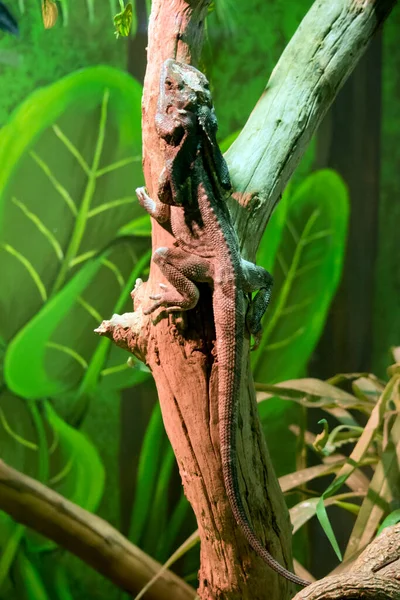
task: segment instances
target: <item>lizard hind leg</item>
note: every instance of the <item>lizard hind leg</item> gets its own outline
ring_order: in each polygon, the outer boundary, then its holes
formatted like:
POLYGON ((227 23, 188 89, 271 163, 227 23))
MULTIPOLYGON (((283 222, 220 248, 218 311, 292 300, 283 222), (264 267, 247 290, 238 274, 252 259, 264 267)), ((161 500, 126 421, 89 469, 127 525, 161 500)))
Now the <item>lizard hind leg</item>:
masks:
POLYGON ((199 298, 199 290, 193 281, 210 281, 210 266, 209 262, 196 256, 190 254, 177 247, 161 247, 156 250, 153 256, 153 260, 159 268, 168 281, 170 285, 159 284, 160 292, 155 294, 150 295, 150 299, 155 301, 151 306, 144 311, 144 314, 150 314, 160 307, 164 307, 168 313, 189 310, 195 307, 199 298))
POLYGON ((243 259, 242 260, 242 267, 244 278, 244 283, 243 290, 249 293, 257 292, 250 304, 246 317, 246 324, 250 334, 254 337, 255 342, 252 351, 257 348, 261 339, 262 331, 261 321, 268 307, 270 301, 273 283, 273 279, 270 273, 263 268, 243 259))

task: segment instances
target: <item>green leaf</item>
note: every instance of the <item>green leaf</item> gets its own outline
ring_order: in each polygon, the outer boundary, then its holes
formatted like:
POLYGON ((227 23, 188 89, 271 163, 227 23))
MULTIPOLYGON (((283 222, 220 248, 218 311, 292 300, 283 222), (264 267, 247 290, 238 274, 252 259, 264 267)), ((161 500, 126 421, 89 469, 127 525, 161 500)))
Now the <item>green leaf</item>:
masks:
MULTIPOLYGON (((153 551, 159 549, 160 533, 165 530, 167 524, 169 503, 167 501, 173 468, 176 463, 174 454, 171 446, 168 442, 168 446, 164 452, 159 472, 151 506, 151 518, 146 529, 146 537, 143 546, 143 550, 148 553, 155 556, 156 559, 160 560, 160 555, 153 551)), ((161 552, 164 549, 160 548, 161 552)))
POLYGON ((129 2, 123 9, 123 10, 114 17, 114 25, 116 30, 115 33, 117 38, 120 36, 126 37, 130 35, 131 29, 134 29, 134 34, 136 30, 136 19, 137 18, 133 19, 133 15, 134 11, 131 3, 129 2))
POLYGON ((132 512, 132 518, 129 538, 134 544, 139 545, 142 541, 145 535, 145 527, 148 516, 152 514, 152 502, 157 486, 160 466, 166 441, 166 436, 159 404, 157 403, 154 407, 150 421, 147 427, 141 450, 138 469, 134 504, 132 512))
POLYGON ((377 537, 385 528, 395 525, 400 522, 400 509, 397 509, 392 512, 384 519, 379 528, 377 533, 377 537))
POLYGON ((96 448, 83 433, 68 425, 56 412, 50 403, 46 402, 45 411, 47 421, 57 435, 59 442, 59 450, 64 466, 71 461, 72 466, 67 475, 61 479, 59 471, 53 476, 53 480, 57 478, 57 483, 52 485, 61 494, 88 511, 96 512, 104 490, 105 472, 96 448))
POLYGON ((349 472, 335 479, 327 488, 318 501, 316 508, 316 514, 320 523, 334 550, 339 560, 342 561, 342 555, 340 550, 334 533, 326 511, 325 501, 336 493, 343 485, 351 472, 349 472))
POLYGON ((314 449, 319 453, 323 453, 325 447, 329 436, 329 425, 326 419, 322 419, 318 421, 318 425, 323 425, 323 429, 321 433, 317 434, 313 443, 314 449))
MULTIPOLYGON (((346 188, 341 178, 334 171, 324 170, 309 175, 299 187, 293 185, 285 192, 282 205, 278 205, 266 229, 257 258, 258 263, 272 272, 274 279, 271 305, 267 311, 263 324, 264 332, 259 349, 251 357, 256 382, 271 383, 303 376, 309 359, 323 330, 328 311, 339 281, 342 267, 348 220, 348 201, 346 188)), ((259 405, 261 418, 278 474, 293 471, 295 464, 296 443, 294 437, 288 430, 288 424, 299 420, 300 407, 285 403, 278 399, 272 399, 259 405)))
POLYGON ((356 516, 358 515, 360 510, 360 506, 357 504, 346 502, 340 501, 336 501, 335 504, 339 507, 356 516))
MULTIPOLYGON (((288 205, 284 232, 272 270, 275 282, 271 306, 265 318, 265 330, 260 347, 254 359, 255 378, 259 381, 273 382, 295 377, 302 372, 321 334, 330 304, 339 282, 343 260, 348 220, 348 200, 346 188, 341 178, 334 171, 324 170, 310 175, 287 199, 288 205)), ((268 225, 265 235, 266 243, 273 232, 268 225)), ((266 261, 261 257, 260 265, 265 266, 266 261)))
POLYGON ((50 379, 50 374, 45 368, 45 357, 48 341, 58 325, 67 314, 85 288, 101 266, 101 260, 97 259, 85 265, 65 287, 45 305, 43 309, 20 331, 9 345, 5 357, 4 372, 7 385, 15 394, 32 399, 36 399, 48 396, 54 396, 68 390, 68 382, 56 378, 50 379))
POLYGON ((15 566, 15 572, 17 584, 16 585, 18 596, 22 600, 50 600, 41 577, 38 571, 24 553, 19 551, 15 566))
POLYGON ((34 403, 18 397, 5 388, 0 395, 0 449, 1 459, 18 470, 23 471, 30 476, 45 481, 48 473, 48 468, 46 454, 47 449, 46 436, 42 417, 39 413, 38 408, 34 403))
POLYGON ((18 552, 19 545, 23 537, 25 529, 23 525, 17 525, 9 518, 5 514, 5 518, 0 514, 0 519, 2 538, 2 551, 0 559, 0 592, 5 582, 5 581, 9 574, 10 569, 18 552))
MULTIPOLYGON (((67 424, 57 413, 49 402, 45 402, 44 406, 45 418, 52 431, 57 442, 57 446, 52 454, 51 465, 51 475, 47 484, 72 502, 91 512, 95 512, 99 505, 104 489, 105 481, 105 471, 97 450, 88 438, 83 433, 67 424)), ((28 547, 31 552, 41 552, 56 548, 56 544, 32 532, 26 534, 28 547)))
MULTIPOLYGON (((276 257, 278 250, 281 245, 286 223, 288 219, 289 200, 292 187, 289 183, 278 205, 274 211, 267 226, 266 234, 262 238, 257 254, 257 264, 264 267, 267 270, 272 273, 276 261, 276 257)), ((273 295, 277 293, 276 284, 274 281, 273 295)))
MULTIPOLYGON (((28 334, 30 319, 45 307, 88 260, 110 244, 120 228, 142 211, 131 191, 142 182, 140 117, 141 87, 127 75, 108 67, 97 67, 80 71, 32 94, 15 112, 0 133, 0 266, 3 284, 0 291, 0 336, 7 344, 25 325, 28 334)), ((55 326, 48 322, 47 337, 39 334, 41 344, 46 344, 45 363, 35 375, 21 352, 14 354, 8 382, 20 394, 35 398, 57 393, 76 387, 83 375, 99 342, 98 336, 82 335, 82 331, 94 329, 101 319, 108 317, 138 258, 131 241, 124 239, 104 258, 98 275, 88 282, 84 296, 77 294, 74 303, 55 326)), ((27 348, 31 349, 32 337, 27 348)))
MULTIPOLYGON (((101 338, 92 357, 75 396, 74 403, 68 414, 68 421, 73 424, 78 424, 86 412, 89 402, 100 390, 104 393, 115 390, 123 389, 140 383, 149 377, 149 369, 145 367, 143 363, 137 361, 133 367, 128 365, 128 353, 114 344, 108 338, 101 338)), ((119 241, 111 247, 107 260, 108 273, 114 280, 110 280, 109 287, 113 287, 119 294, 113 307, 107 308, 109 315, 132 310, 130 294, 138 277, 146 271, 151 255, 151 250, 145 252, 138 260, 131 246, 119 241)), ((101 288, 106 284, 105 275, 101 274, 95 282, 95 289, 101 292, 101 288)))
POLYGON ((121 236, 150 237, 151 235, 151 221, 149 215, 144 215, 133 220, 125 225, 118 231, 118 235, 121 236))

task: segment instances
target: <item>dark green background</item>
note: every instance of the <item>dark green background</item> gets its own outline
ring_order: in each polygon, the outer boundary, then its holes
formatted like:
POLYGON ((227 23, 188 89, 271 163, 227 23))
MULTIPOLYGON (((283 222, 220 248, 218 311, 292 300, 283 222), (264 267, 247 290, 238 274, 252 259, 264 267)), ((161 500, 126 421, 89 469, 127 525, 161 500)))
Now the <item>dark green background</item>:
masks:
MULTIPOLYGON (((382 376, 388 364, 390 347, 400 343, 400 257, 399 244, 400 218, 400 112, 400 47, 398 41, 400 26, 400 6, 397 7, 327 116, 295 176, 300 179, 314 167, 330 166, 338 169, 349 185, 352 208, 350 238, 343 281, 322 339, 310 364, 311 372, 318 376, 329 376, 339 371, 373 370, 382 376), (357 115, 353 127, 348 127, 349 116, 357 115)), ((18 40, 2 34, 0 41, 0 126, 4 125, 10 113, 34 90, 78 69, 92 65, 104 64, 127 70, 140 79, 143 73, 145 36, 139 18, 139 31, 135 39, 115 39, 109 2, 96 2, 94 23, 89 23, 86 2, 70 2, 70 22, 66 28, 59 24, 53 29, 44 31, 37 2, 26 0, 26 12, 18 15, 22 34, 18 40)), ((209 18, 202 67, 210 78, 222 139, 242 127, 263 89, 273 68, 283 49, 312 3, 304 0, 250 0, 241 3, 230 0, 226 4, 226 13, 212 14, 209 18)), ((132 399, 129 390, 123 393, 122 404, 100 401, 83 428, 97 444, 107 472, 108 486, 99 513, 127 534, 140 438, 156 396, 151 384, 135 387, 135 420, 132 419, 132 399)), ((71 556, 64 559, 76 564, 72 581, 74 598, 119 599, 122 594, 71 556)), ((187 534, 194 528, 194 521, 188 519, 187 534)))

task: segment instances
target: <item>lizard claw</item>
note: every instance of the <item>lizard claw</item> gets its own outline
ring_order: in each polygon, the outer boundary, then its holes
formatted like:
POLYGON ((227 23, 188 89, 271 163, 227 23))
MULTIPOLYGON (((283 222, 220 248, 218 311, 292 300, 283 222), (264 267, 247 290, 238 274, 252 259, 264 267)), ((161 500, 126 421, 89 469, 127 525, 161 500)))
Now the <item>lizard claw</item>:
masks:
POLYGON ((159 287, 161 288, 163 293, 155 294, 150 295, 149 298, 156 301, 164 299, 163 298, 166 291, 167 293, 168 287, 168 286, 162 283, 158 283, 159 287))

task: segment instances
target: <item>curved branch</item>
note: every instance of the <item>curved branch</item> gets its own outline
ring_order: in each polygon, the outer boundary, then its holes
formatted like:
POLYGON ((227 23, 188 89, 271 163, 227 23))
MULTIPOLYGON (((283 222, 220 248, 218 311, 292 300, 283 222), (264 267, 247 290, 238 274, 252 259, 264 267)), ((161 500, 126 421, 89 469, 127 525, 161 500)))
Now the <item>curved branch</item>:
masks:
MULTIPOLYGON (((16 521, 47 537, 71 552, 122 589, 132 594, 137 594, 148 581, 161 569, 161 565, 152 559, 129 541, 104 520, 74 504, 42 484, 10 467, 0 460, 0 509, 6 512, 16 521)), ((171 572, 166 570, 154 584, 146 595, 147 600, 193 600, 196 592, 182 580, 171 572)))
POLYGON ((400 558, 400 523, 384 530, 361 554, 352 564, 348 570, 342 572, 338 575, 329 576, 312 584, 297 594, 293 600, 344 600, 349 599, 354 600, 358 598, 368 600, 398 600, 400 596, 400 572, 399 568, 400 558))
POLYGON ((245 241, 246 249, 250 256, 254 256, 266 224, 288 181, 294 171, 319 123, 367 47, 377 29, 384 21, 396 3, 396 0, 323 0, 314 3, 279 60, 264 91, 241 133, 226 154, 228 165, 238 201, 233 208, 239 232, 251 232, 245 241))

